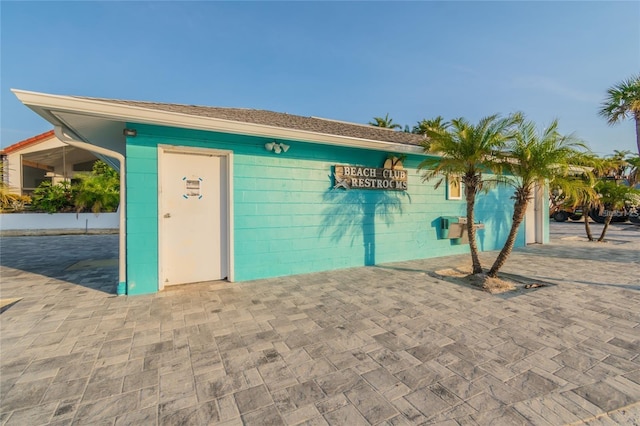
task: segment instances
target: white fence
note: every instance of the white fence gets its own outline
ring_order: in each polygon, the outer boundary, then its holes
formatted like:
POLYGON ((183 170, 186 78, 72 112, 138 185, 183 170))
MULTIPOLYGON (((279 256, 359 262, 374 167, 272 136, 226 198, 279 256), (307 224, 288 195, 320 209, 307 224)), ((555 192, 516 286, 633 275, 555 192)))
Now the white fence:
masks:
POLYGON ((42 213, 10 213, 0 214, 0 229, 3 233, 9 232, 42 230, 47 231, 61 231, 86 232, 112 230, 119 228, 119 214, 115 212, 113 213, 101 213, 97 215, 92 213, 56 213, 52 214, 42 213))

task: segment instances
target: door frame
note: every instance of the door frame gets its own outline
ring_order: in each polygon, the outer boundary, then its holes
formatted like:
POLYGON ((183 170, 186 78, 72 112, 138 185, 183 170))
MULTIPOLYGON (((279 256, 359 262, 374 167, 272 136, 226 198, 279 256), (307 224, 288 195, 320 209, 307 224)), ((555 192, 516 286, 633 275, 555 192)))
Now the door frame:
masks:
POLYGON ((233 151, 208 148, 202 148, 186 146, 159 144, 157 153, 158 157, 158 212, 158 291, 164 290, 164 280, 162 268, 163 256, 163 231, 162 226, 164 222, 162 220, 162 177, 164 172, 168 171, 164 159, 166 153, 195 154, 203 154, 221 157, 225 157, 225 163, 227 179, 226 198, 226 214, 227 242, 226 246, 227 254, 227 270, 228 272, 227 281, 234 282, 234 239, 233 178, 233 151))

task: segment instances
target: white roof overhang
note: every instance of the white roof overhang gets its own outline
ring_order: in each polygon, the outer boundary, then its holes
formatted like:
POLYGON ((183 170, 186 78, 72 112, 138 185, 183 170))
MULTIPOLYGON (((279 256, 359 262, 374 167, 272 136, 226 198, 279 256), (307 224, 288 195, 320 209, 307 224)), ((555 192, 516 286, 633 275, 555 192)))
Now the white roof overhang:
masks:
POLYGON ((423 149, 419 146, 320 133, 296 129, 241 122, 209 117, 205 117, 122 104, 102 100, 56 95, 12 89, 20 101, 55 126, 63 126, 72 132, 85 142, 125 154, 125 139, 123 131, 127 123, 138 123, 254 136, 349 147, 354 147, 400 153, 424 154, 423 149))

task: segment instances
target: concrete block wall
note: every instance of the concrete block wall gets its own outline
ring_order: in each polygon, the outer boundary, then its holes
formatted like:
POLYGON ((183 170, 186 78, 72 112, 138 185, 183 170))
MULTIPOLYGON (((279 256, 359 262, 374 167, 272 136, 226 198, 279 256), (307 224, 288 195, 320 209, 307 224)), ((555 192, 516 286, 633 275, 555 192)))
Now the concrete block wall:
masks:
MULTIPOLYGON (((410 155, 403 164, 409 173, 407 191, 356 190, 333 189, 332 168, 335 164, 361 165, 380 168, 389 153, 385 152, 306 143, 298 141, 281 141, 291 146, 287 153, 276 154, 265 150, 264 144, 273 140, 256 137, 141 125, 129 122, 128 127, 138 129, 137 137, 127 139, 128 267, 129 294, 157 292, 158 274, 158 192, 157 157, 159 144, 211 148, 233 151, 234 231, 234 269, 236 281, 241 281, 469 252, 468 245, 461 245, 451 240, 439 238, 440 216, 465 216, 465 200, 446 200, 445 184, 434 190, 434 182, 423 183, 417 166, 423 157, 410 155)), ((477 218, 487 225, 479 234, 480 248, 486 251, 500 248, 508 233, 512 212, 511 190, 501 187, 478 199, 477 218)), ((522 231, 516 245, 525 244, 522 231)))

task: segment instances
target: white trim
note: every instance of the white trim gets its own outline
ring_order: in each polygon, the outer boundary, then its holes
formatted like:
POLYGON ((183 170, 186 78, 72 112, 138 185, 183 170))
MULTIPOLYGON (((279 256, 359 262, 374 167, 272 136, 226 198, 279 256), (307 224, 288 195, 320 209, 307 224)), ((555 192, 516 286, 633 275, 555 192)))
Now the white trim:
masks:
POLYGON ((234 250, 235 246, 234 241, 235 241, 234 232, 234 199, 233 158, 233 151, 219 151, 222 152, 226 152, 227 164, 227 183, 228 187, 227 196, 227 203, 228 211, 227 209, 228 241, 228 251, 227 255, 228 261, 228 276, 227 280, 230 282, 235 282, 235 271, 234 264, 235 266, 234 250))
POLYGON ((121 104, 101 100, 80 98, 11 89, 21 102, 49 121, 56 112, 71 112, 109 120, 133 122, 143 124, 149 124, 210 131, 294 140, 299 141, 379 150, 392 152, 405 153, 424 154, 423 148, 419 146, 334 135, 308 131, 259 124, 239 122, 216 118, 204 117, 121 104))
POLYGON ((544 242, 544 192, 545 194, 544 186, 536 183, 534 191, 534 199, 535 225, 536 229, 535 236, 536 243, 543 244, 544 242))
POLYGON ((532 193, 532 198, 529 200, 525 214, 525 240, 526 244, 544 244, 544 198, 545 190, 544 186, 539 183, 534 183, 532 193))
POLYGON ((162 195, 163 191, 162 177, 164 172, 164 147, 158 144, 157 149, 157 228, 157 237, 158 241, 157 254, 158 259, 157 264, 158 281, 157 286, 158 292, 164 290, 163 273, 163 236, 164 234, 162 230, 163 219, 162 215, 163 207, 163 199, 162 195))
POLYGON ((234 212, 233 197, 233 151, 175 145, 160 144, 157 146, 158 152, 158 193, 157 197, 158 201, 158 267, 158 291, 162 291, 164 287, 162 265, 163 246, 162 218, 162 181, 164 157, 164 153, 170 152, 192 154, 203 154, 221 157, 225 157, 227 174, 227 251, 227 281, 234 282, 235 273, 234 268, 235 261, 234 256, 234 223, 233 216, 234 212))

